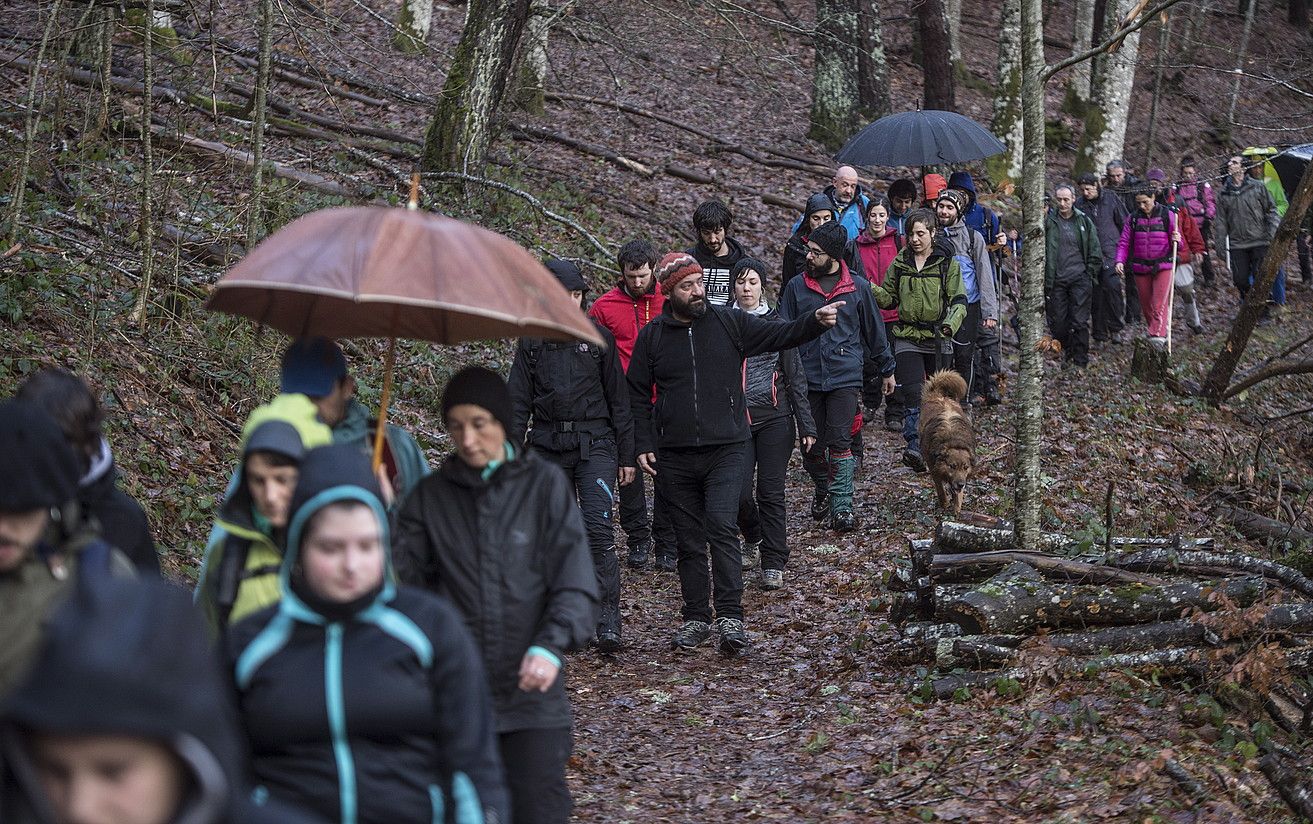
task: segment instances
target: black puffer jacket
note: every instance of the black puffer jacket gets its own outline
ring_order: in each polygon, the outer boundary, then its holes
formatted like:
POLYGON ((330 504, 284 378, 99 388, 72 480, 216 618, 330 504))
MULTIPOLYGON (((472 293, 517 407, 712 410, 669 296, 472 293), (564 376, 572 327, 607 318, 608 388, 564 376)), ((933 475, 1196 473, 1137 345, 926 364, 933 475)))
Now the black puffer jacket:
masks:
MULTIPOLYGON (((750 422, 753 426, 791 414, 795 417, 799 436, 817 436, 816 428, 807 398, 807 380, 798 350, 791 348, 777 352, 768 352, 750 357, 745 361, 744 390, 750 422)), ((779 318, 776 309, 769 309, 757 317, 769 319, 779 318)))
POLYGON ((526 441, 536 447, 557 452, 579 450, 582 439, 615 441, 619 466, 634 467, 633 431, 628 395, 613 336, 606 328, 592 321, 604 341, 604 346, 579 341, 561 342, 530 338, 521 338, 508 382, 513 404, 510 440, 518 446, 526 441))
POLYGON ((498 731, 569 728, 571 720, 563 673, 546 693, 518 689, 520 663, 530 647, 540 647, 560 658, 565 651, 583 647, 595 629, 598 596, 596 578, 575 493, 561 468, 528 451, 498 466, 486 479, 454 454, 416 488, 401 507, 393 552, 400 581, 427 588, 451 600, 462 614, 482 654, 496 710, 498 731))
POLYGON ((0 722, 0 820, 8 824, 53 824, 57 819, 39 785, 22 730, 83 735, 122 735, 159 741, 172 750, 189 774, 191 786, 170 824, 257 824, 261 822, 293 824, 320 820, 272 801, 258 806, 250 801, 245 756, 237 716, 218 655, 212 647, 202 619, 184 592, 157 580, 108 580, 78 588, 52 619, 34 667, 23 685, 11 696, 0 722))
POLYGON ((101 534, 109 543, 121 550, 142 574, 160 575, 159 559, 146 517, 141 505, 118 486, 118 474, 107 443, 102 440, 101 459, 93 463, 92 470, 79 481, 78 497, 84 512, 94 517, 100 526, 101 534))
POLYGON ((732 309, 709 306, 703 316, 687 324, 673 318, 671 301, 667 301, 660 316, 647 325, 639 334, 627 376, 634 419, 636 451, 640 454, 654 452, 660 448, 681 448, 715 446, 745 441, 749 436, 742 372, 745 357, 794 347, 825 334, 826 329, 811 313, 791 322, 763 319, 732 309), (657 390, 655 406, 652 400, 653 387, 657 390))
POLYGON ((311 518, 329 504, 346 502, 366 504, 380 524, 386 558, 387 518, 367 459, 354 445, 340 444, 311 450, 301 465, 280 575, 281 601, 237 623, 228 635, 228 651, 257 781, 271 796, 307 808, 332 821, 383 824, 396 821, 426 821, 468 824, 509 820, 509 802, 503 778, 486 682, 479 658, 461 618, 451 606, 429 593, 397 586, 388 561, 380 589, 349 604, 326 603, 312 595, 297 577, 303 540, 311 518))

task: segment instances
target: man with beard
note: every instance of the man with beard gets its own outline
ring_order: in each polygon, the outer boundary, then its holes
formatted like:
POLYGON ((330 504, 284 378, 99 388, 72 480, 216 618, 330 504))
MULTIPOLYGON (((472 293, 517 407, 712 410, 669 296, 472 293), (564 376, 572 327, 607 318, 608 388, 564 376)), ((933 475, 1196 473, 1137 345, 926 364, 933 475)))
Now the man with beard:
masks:
MULTIPOLYGON (((639 331, 661 313, 665 300, 657 286, 654 271, 658 261, 657 250, 649 240, 635 239, 625 244, 616 256, 621 278, 618 285, 598 298, 587 311, 590 316, 613 335, 622 373, 627 371, 639 331)), ((645 473, 638 472, 632 483, 620 487, 619 519, 627 537, 627 565, 634 569, 642 569, 652 562, 652 554, 655 547, 655 567, 658 571, 675 572, 676 542, 673 528, 655 487, 650 519, 648 512, 645 473)))
POLYGON ((728 235, 734 217, 727 206, 719 200, 709 200, 699 205, 693 213, 692 220, 698 239, 697 244, 685 252, 694 257, 703 270, 705 277, 706 300, 714 306, 728 306, 732 303, 733 283, 729 273, 735 264, 747 255, 740 243, 728 235))
POLYGON ((1091 306, 1093 340, 1100 343, 1110 342, 1119 343, 1124 342, 1125 304, 1122 281, 1115 269, 1116 250, 1124 224, 1128 217, 1124 202, 1116 193, 1103 187, 1094 173, 1088 172, 1081 175, 1078 180, 1081 196, 1075 207, 1092 220, 1097 230, 1102 262, 1100 278, 1094 290, 1091 306))
POLYGON ((835 327, 817 339, 798 347, 808 384, 808 400, 819 431, 819 438, 804 457, 804 464, 816 487, 812 514, 818 521, 829 515, 833 530, 848 532, 858 525, 853 510, 854 455, 852 449, 852 425, 862 394, 864 361, 872 359, 881 378, 883 395, 887 396, 893 392, 895 364, 886 340, 883 322, 867 279, 851 273, 842 258, 847 242, 846 232, 839 223, 824 223, 808 237, 807 270, 788 284, 780 297, 780 316, 787 320, 809 316, 827 305, 841 305, 835 327))
MULTIPOLYGON (((1129 171, 1124 160, 1114 159, 1105 164, 1106 180, 1105 186, 1118 196, 1121 200, 1127 216, 1133 215, 1137 207, 1135 197, 1136 193, 1143 187, 1143 182, 1129 171)), ((1128 326, 1143 322, 1143 316, 1137 284, 1134 277, 1124 278, 1125 299, 1124 304, 1124 325, 1128 326)))
POLYGON ((953 340, 954 368, 970 386, 973 381, 975 351, 979 334, 996 330, 998 322, 998 297, 984 236, 966 226, 963 219, 968 202, 968 196, 960 190, 948 188, 943 190, 936 200, 935 208, 940 234, 951 248, 959 264, 968 301, 966 317, 953 340))
POLYGON ((745 444, 750 435, 742 379, 745 357, 789 348, 816 338, 835 325, 843 301, 825 306, 793 322, 767 319, 709 304, 701 265, 688 253, 670 253, 662 258, 655 274, 666 301, 661 315, 639 332, 627 373, 639 466, 655 479, 670 510, 678 541, 678 569, 683 599, 683 623, 671 642, 676 650, 692 650, 711 638, 712 597, 721 653, 735 655, 749 644, 743 623, 741 554, 737 536, 737 517, 745 444), (708 544, 713 574, 708 574, 708 544))
POLYGON ((52 611, 79 582, 107 576, 133 577, 132 562, 97 536, 93 526, 82 516, 78 502, 79 466, 77 456, 57 423, 40 407, 24 401, 11 400, 0 403, 0 476, 6 480, 0 486, 0 703, 21 678, 37 650, 46 621, 52 611))

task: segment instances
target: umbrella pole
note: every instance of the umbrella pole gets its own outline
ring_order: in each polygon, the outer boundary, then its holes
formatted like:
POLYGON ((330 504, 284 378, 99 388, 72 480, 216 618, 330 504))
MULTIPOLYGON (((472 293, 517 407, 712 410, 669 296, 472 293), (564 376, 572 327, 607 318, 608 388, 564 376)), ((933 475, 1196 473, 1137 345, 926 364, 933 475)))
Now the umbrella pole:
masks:
POLYGON ((372 469, 376 473, 382 462, 390 397, 391 392, 395 359, 396 339, 392 338, 389 342, 385 363, 385 373, 379 412, 377 420, 372 462, 372 469))

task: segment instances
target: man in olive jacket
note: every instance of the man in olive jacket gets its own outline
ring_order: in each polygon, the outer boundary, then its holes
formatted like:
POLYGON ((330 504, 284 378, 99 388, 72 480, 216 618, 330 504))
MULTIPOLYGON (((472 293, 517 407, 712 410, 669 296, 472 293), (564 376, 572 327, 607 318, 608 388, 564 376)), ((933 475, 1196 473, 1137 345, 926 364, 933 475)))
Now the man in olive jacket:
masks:
POLYGON ((1097 228, 1091 219, 1074 207, 1076 194, 1073 186, 1062 184, 1054 189, 1055 209, 1050 209, 1046 217, 1045 232, 1046 257, 1045 288, 1048 319, 1051 334, 1062 344, 1064 365, 1087 366, 1089 361, 1089 324, 1093 290, 1100 278, 1103 260, 1097 228))
POLYGON ((742 620, 742 564, 736 524, 745 446, 750 434, 743 388, 743 365, 746 357, 793 347, 818 337, 835 324, 843 301, 828 304, 792 322, 764 319, 736 310, 708 305, 701 266, 687 253, 669 253, 660 261, 656 277, 667 299, 660 316, 640 330, 627 373, 639 466, 659 483, 676 529, 684 622, 671 643, 678 650, 691 650, 710 639, 712 613, 707 558, 708 543, 714 572, 714 603, 721 653, 733 656, 749 644, 742 620))

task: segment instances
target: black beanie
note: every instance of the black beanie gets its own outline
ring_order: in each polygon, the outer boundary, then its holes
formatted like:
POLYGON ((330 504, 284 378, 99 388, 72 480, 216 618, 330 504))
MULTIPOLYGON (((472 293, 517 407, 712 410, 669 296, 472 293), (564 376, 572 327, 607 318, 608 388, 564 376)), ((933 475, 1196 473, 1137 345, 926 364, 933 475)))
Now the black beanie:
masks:
POLYGON ((579 267, 571 261, 553 258, 545 263, 547 267, 567 291, 587 292, 587 284, 579 267))
POLYGON ((512 427, 512 404, 509 390, 506 383, 498 373, 483 367, 473 366, 459 371, 448 382, 442 400, 442 415, 445 423, 450 410, 456 405, 473 404, 489 411, 509 434, 512 427))
POLYGON ((807 238, 808 243, 813 243, 833 259, 838 260, 843 259, 848 239, 846 228, 836 221, 830 221, 816 228, 807 238))
POLYGON ((811 195, 806 204, 804 212, 804 221, 817 211, 829 211, 833 214, 835 208, 829 195, 822 192, 811 195))
POLYGON ((749 257, 742 257, 731 267, 730 274, 730 280, 731 286, 736 283, 738 278, 742 272, 749 269, 757 273, 764 284, 768 271, 766 265, 761 261, 755 258, 749 257))
POLYGON ((0 491, 0 510, 15 513, 62 506, 76 497, 80 472, 78 459, 57 422, 41 408, 28 402, 9 400, 0 404, 0 491))

